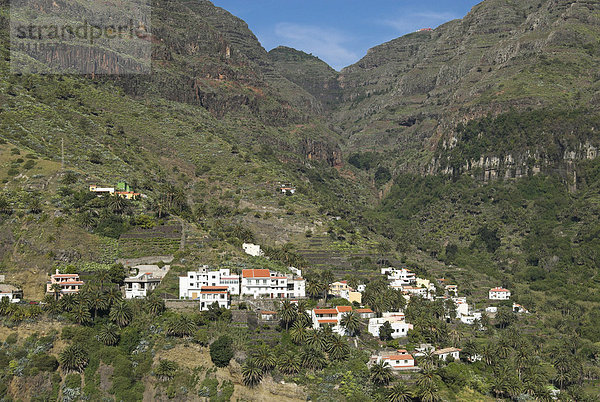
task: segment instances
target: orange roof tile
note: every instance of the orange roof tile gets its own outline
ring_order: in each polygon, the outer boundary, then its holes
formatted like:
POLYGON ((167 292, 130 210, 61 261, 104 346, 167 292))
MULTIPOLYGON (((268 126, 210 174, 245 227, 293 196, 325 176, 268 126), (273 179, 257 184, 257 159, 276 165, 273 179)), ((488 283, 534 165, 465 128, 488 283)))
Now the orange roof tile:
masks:
POLYGON ((337 308, 336 308, 338 312, 348 312, 352 311, 352 307, 350 306, 337 306, 337 308))
POLYGON ((202 291, 207 290, 228 290, 228 287, 226 286, 202 286, 201 289, 202 291))
POLYGON ((242 272, 242 276, 245 278, 263 278, 270 277, 270 273, 268 269, 244 269, 242 272))
POLYGON ((398 354, 394 355, 390 355, 383 358, 385 359, 394 360, 414 360, 413 356, 409 354, 398 354))
POLYGON ((356 309, 355 311, 358 313, 373 313, 373 310, 372 310, 368 308, 364 308, 360 309, 356 309))
POLYGON ((337 325, 337 320, 333 319, 321 319, 317 321, 322 324, 325 323, 336 323, 337 325))
POLYGON ((275 315, 278 313, 274 311, 261 311, 261 314, 266 315, 275 315))
POLYGON ((339 312, 335 309, 314 309, 314 313, 317 315, 322 314, 336 314, 339 312))

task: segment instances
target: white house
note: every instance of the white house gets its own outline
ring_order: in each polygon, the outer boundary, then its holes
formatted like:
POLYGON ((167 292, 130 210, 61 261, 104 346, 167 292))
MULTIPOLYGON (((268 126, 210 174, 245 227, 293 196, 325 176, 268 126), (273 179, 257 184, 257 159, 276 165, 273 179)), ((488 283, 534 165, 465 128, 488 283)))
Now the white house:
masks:
POLYGON ((127 278, 124 280, 125 286, 125 298, 128 299, 139 298, 143 298, 147 296, 149 292, 153 291, 161 282, 161 278, 155 277, 152 273, 148 272, 138 274, 137 276, 127 278))
POLYGON ((511 294, 510 290, 504 288, 498 287, 489 290, 489 299, 492 300, 509 300, 510 298, 511 294))
POLYGON ((313 322, 313 329, 319 329, 325 326, 330 326, 335 333, 342 335, 346 335, 346 331, 340 324, 342 318, 346 314, 352 311, 352 307, 348 306, 338 306, 334 308, 322 309, 313 309, 310 314, 313 322))
POLYGON ((89 191, 95 193, 99 196, 106 195, 111 195, 115 193, 115 188, 113 187, 102 187, 95 185, 90 185, 89 187, 89 191))
POLYGON ((450 357, 454 358, 456 360, 460 359, 459 358, 461 349, 450 347, 451 348, 446 348, 433 351, 433 355, 437 355, 439 359, 445 361, 450 357))
POLYGON ((361 309, 356 309, 355 312, 362 318, 368 319, 377 317, 374 311, 368 308, 359 308, 361 309))
POLYGON ((409 330, 413 329, 413 325, 405 322, 405 318, 403 313, 399 312, 395 312, 391 313, 384 313, 382 318, 373 318, 369 319, 368 328, 368 332, 375 337, 379 337, 379 332, 381 327, 384 323, 389 322, 391 326, 392 330, 392 335, 391 335, 394 339, 407 336, 409 330))
POLYGON ((241 288, 241 295, 247 295, 256 298, 262 297, 267 298, 301 298, 306 296, 306 283, 303 278, 295 277, 290 274, 286 275, 266 269, 245 269, 242 271, 241 288))
POLYGON ((210 286, 226 286, 231 295, 240 295, 240 276, 231 273, 229 269, 222 269, 209 271, 208 266, 204 266, 197 271, 188 271, 186 275, 179 277, 179 298, 195 299, 199 297, 200 292, 203 287, 210 286))
POLYGON ((387 362, 392 370, 416 370, 419 368, 415 366, 415 361, 414 357, 405 350, 401 349, 394 352, 384 352, 378 355, 371 356, 370 361, 371 364, 385 362, 387 362))
POLYGON ((47 293, 55 293, 55 285, 59 290, 60 298, 65 294, 74 294, 79 292, 85 283, 79 279, 79 274, 61 274, 57 268, 55 274, 51 275, 50 279, 47 283, 46 290, 47 293))
POLYGON ((381 268, 381 275, 387 275, 388 280, 393 281, 401 285, 408 285, 416 283, 416 274, 409 270, 404 268, 400 269, 396 269, 392 267, 386 268, 381 268))
POLYGON ((286 194, 295 194, 296 190, 297 189, 293 187, 288 185, 283 185, 285 186, 280 186, 279 190, 280 188, 281 193, 286 194))
POLYGON ((412 286, 405 285, 400 287, 400 289, 405 295, 412 296, 414 295, 423 297, 425 299, 433 300, 435 288, 432 284, 432 288, 428 288, 412 286))
POLYGON ((277 312, 275 311, 264 310, 260 311, 260 319, 264 321, 275 321, 277 318, 277 312))
POLYGON ((15 286, 8 284, 0 284, 0 301, 7 298, 9 302, 13 303, 17 303, 23 299, 23 291, 15 286))
POLYGON ((494 306, 493 306, 488 306, 490 307, 486 307, 485 311, 487 312, 485 313, 496 314, 498 310, 498 308, 494 306))
POLYGON ((528 314, 529 312, 526 308, 519 304, 515 303, 513 303, 512 310, 513 308, 513 312, 521 314, 528 314))
POLYGON ((200 310, 204 311, 208 310, 209 306, 217 303, 218 307, 223 308, 230 308, 230 300, 228 288, 227 286, 203 286, 200 290, 198 295, 198 299, 200 303, 200 310))
POLYGON ((481 319, 482 315, 482 313, 478 312, 473 312, 473 313, 461 315, 459 318, 462 323, 469 325, 473 325, 477 321, 481 319))
POLYGON ((242 246, 243 249, 246 254, 257 257, 265 255, 264 254, 264 253, 261 249, 260 245, 258 245, 250 243, 243 243, 242 246))

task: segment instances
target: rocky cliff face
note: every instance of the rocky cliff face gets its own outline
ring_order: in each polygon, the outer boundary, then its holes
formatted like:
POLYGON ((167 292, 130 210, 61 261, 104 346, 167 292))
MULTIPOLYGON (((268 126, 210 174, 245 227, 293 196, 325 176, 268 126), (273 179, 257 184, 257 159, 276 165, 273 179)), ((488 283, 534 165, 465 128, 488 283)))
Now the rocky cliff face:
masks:
MULTIPOLYGON (((431 159, 444 144, 457 140, 456 131, 457 124, 515 110, 583 107, 596 114, 600 107, 600 94, 598 85, 600 66, 600 2, 588 0, 571 1, 561 0, 488 0, 476 6, 464 19, 449 22, 430 32, 413 33, 374 48, 359 62, 342 70, 339 79, 342 90, 342 102, 330 118, 340 134, 347 139, 347 149, 370 149, 395 155, 394 168, 401 170, 413 170, 432 173, 440 171, 439 160, 431 159)), ((541 150, 531 149, 513 149, 511 159, 524 161, 541 150)), ((490 161, 510 159, 508 155, 497 154, 494 149, 487 149, 483 161, 490 161)), ((463 166, 494 169, 496 162, 483 162, 464 160, 463 166)), ((567 161, 574 151, 575 159, 588 153, 575 149, 565 150, 567 161)))
POLYGON ((324 109, 328 109, 338 104, 341 100, 341 89, 338 79, 338 73, 323 61, 312 55, 290 48, 281 46, 274 49, 269 52, 269 58, 279 72, 289 80, 304 89, 316 98, 320 103, 324 109))

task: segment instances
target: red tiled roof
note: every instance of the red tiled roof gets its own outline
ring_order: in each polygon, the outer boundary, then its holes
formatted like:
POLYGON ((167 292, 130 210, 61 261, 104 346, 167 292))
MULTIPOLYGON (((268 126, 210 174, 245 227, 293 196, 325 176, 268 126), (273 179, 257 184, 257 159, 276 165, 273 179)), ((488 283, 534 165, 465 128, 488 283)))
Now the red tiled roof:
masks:
POLYGON ((275 315, 278 313, 274 311, 261 311, 261 314, 264 315, 275 315))
POLYGON ((63 282, 60 282, 59 285, 75 285, 79 284, 82 285, 85 283, 82 281, 67 281, 63 282))
POLYGON ((361 309, 356 309, 355 311, 358 313, 373 313, 373 310, 372 310, 368 308, 365 308, 361 309))
POLYGON ((268 269, 244 269, 242 272, 242 276, 245 278, 265 278, 270 277, 270 273, 268 269))
POLYGON ((202 286, 201 289, 202 291, 207 290, 228 290, 228 287, 226 286, 202 286))
POLYGON ((504 288, 497 287, 492 289, 489 291, 496 292, 509 292, 509 290, 504 288))
POLYGON ((317 321, 322 324, 325 323, 336 323, 336 325, 338 321, 334 319, 321 319, 317 321))
POLYGON ((337 308, 336 308, 338 312, 348 312, 352 311, 352 307, 350 306, 337 306, 337 308))
POLYGON ((384 357, 384 359, 395 360, 414 360, 413 356, 409 354, 399 354, 395 355, 391 355, 384 357))
POLYGON ((317 315, 322 314, 336 314, 339 312, 335 309, 314 309, 314 313, 317 315))

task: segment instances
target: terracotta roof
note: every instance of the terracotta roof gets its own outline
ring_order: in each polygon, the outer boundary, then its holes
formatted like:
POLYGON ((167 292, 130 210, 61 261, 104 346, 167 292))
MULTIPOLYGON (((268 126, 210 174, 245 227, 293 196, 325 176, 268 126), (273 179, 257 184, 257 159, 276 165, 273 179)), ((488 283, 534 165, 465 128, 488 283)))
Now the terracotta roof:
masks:
POLYGON ((321 314, 333 314, 337 315, 338 311, 339 310, 333 309, 314 309, 314 312, 316 315, 321 314))
POLYGON ((489 291, 496 292, 509 292, 509 290, 504 288, 496 287, 497 288, 493 288, 489 291))
POLYGON ((267 269, 244 269, 242 272, 242 276, 245 278, 265 278, 270 277, 270 271, 267 269))
POLYGON ((261 314, 264 315, 275 315, 278 313, 274 311, 261 311, 261 314))
POLYGON ((285 276, 274 276, 270 278, 274 279, 287 279, 287 277, 285 276))
POLYGON ((228 287, 226 286, 202 286, 201 289, 202 291, 207 290, 228 290, 228 287))
POLYGON ((64 282, 60 282, 59 285, 67 285, 84 284, 84 282, 82 281, 66 281, 64 282))
POLYGON ((200 293, 203 294, 225 294, 229 293, 227 291, 213 290, 201 290, 200 293))
POLYGON ((355 311, 358 313, 373 313, 373 310, 372 310, 368 308, 364 308, 360 309, 356 309, 355 311))
POLYGON ((76 274, 53 274, 55 275, 51 275, 56 278, 69 277, 77 277, 80 275, 76 274))
POLYGON ((321 319, 317 321, 322 324, 325 323, 336 323, 336 325, 338 321, 334 319, 321 319))
POLYGON ((413 356, 409 354, 397 354, 395 355, 391 355, 382 357, 385 359, 394 360, 414 360, 413 356))
POLYGON ((337 308, 336 308, 338 312, 348 312, 352 311, 352 307, 350 306, 337 306, 337 308))

